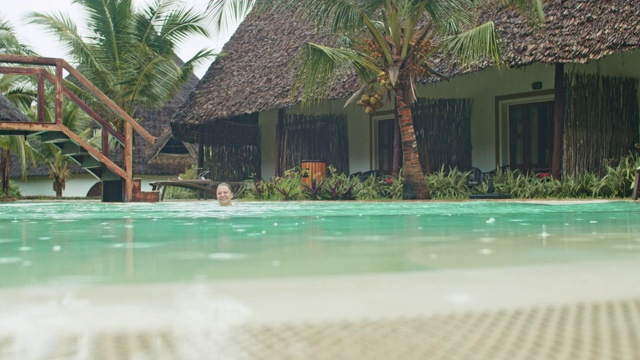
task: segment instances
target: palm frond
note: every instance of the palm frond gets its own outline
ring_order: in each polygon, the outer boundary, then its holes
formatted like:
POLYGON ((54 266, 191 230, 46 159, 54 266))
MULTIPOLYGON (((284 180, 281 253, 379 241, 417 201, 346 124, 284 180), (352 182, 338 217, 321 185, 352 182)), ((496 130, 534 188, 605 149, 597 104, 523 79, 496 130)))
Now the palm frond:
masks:
POLYGON ((0 18, 0 54, 28 55, 33 56, 37 55, 32 49, 21 41, 18 37, 18 35, 15 29, 9 21, 2 18, 0 18))
POLYGON ((181 8, 168 14, 163 23, 161 37, 169 39, 178 45, 192 35, 200 35, 206 37, 210 36, 204 22, 205 18, 203 14, 199 13, 187 8, 181 8))
POLYGON ((503 63, 499 33, 497 32, 494 22, 490 21, 481 25, 456 35, 450 36, 444 39, 443 44, 449 53, 455 58, 459 60, 463 65, 468 66, 482 60, 491 59, 496 66, 500 67, 503 63))
POLYGON ((351 49, 335 48, 320 45, 312 43, 307 43, 300 50, 290 65, 290 68, 295 68, 294 79, 292 94, 298 94, 301 90, 303 102, 305 105, 325 98, 330 85, 335 81, 335 74, 339 71, 346 71, 351 68, 355 68, 362 78, 371 78, 372 74, 376 74, 379 69, 375 64, 374 60, 364 54, 355 51, 351 49))

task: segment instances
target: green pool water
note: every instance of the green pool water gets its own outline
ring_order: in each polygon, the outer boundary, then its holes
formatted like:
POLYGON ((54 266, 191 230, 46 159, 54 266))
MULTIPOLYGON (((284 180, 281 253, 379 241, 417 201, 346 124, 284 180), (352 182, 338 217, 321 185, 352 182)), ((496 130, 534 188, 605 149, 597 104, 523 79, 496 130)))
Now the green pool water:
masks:
POLYGON ((257 278, 420 271, 481 267, 507 267, 523 265, 640 258, 640 204, 629 202, 554 204, 476 202, 447 203, 433 202, 345 202, 239 203, 232 208, 221 208, 215 202, 200 202, 140 204, 108 204, 93 202, 13 203, 0 205, 0 287, 22 286, 178 282, 201 280, 257 278))

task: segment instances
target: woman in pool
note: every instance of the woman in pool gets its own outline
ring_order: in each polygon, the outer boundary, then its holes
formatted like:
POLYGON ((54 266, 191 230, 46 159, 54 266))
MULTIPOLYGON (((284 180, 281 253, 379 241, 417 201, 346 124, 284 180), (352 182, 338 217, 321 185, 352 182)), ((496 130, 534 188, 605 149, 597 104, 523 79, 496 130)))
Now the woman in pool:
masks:
POLYGON ((233 198, 233 193, 229 184, 225 183, 220 183, 217 187, 216 193, 220 206, 231 206, 233 205, 231 201, 233 198))

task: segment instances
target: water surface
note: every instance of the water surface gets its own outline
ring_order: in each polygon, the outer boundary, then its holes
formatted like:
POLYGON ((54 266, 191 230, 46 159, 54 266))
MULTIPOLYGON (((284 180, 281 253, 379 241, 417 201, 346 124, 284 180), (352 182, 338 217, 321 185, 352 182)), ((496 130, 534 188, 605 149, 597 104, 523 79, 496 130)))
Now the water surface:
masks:
POLYGON ((220 207, 214 202, 108 204, 95 202, 53 202, 49 203, 13 203, 0 205, 0 287, 53 285, 112 284, 327 275, 417 271, 437 271, 442 269, 504 267, 524 265, 623 259, 640 259, 640 205, 629 202, 559 204, 476 202, 254 202, 241 202, 232 208, 220 207))

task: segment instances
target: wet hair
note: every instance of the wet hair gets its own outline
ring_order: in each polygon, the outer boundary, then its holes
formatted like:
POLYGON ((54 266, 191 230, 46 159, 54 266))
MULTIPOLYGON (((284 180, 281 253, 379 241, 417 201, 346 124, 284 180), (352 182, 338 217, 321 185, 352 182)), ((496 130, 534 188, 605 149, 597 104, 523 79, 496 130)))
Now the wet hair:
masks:
POLYGON ((232 192, 232 188, 231 187, 228 183, 223 182, 219 184, 218 184, 216 188, 216 191, 219 187, 224 186, 228 187, 231 192, 232 192))

